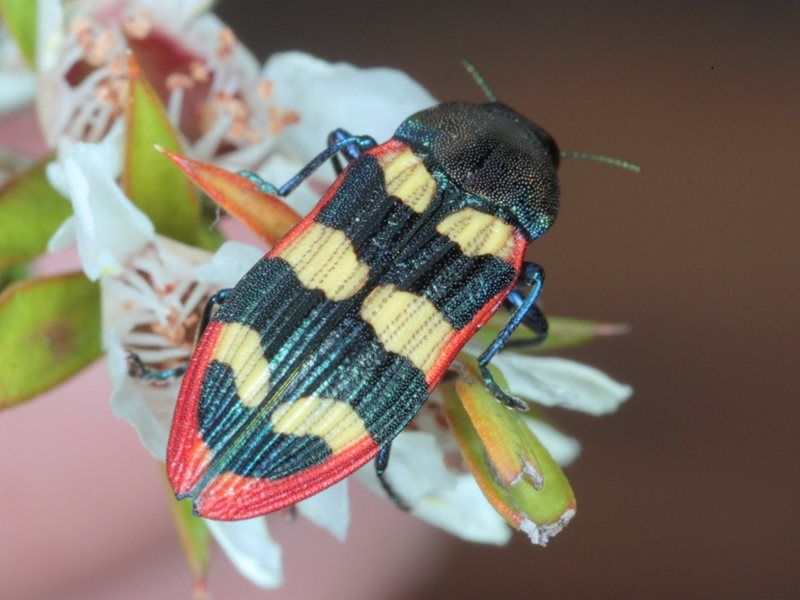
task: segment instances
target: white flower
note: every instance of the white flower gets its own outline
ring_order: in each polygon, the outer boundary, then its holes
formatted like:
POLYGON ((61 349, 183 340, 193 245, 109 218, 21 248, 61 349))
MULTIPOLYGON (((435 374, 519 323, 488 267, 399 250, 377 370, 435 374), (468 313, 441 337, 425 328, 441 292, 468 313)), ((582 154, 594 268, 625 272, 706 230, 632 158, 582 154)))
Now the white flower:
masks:
POLYGON ((51 184, 72 202, 74 213, 59 229, 50 241, 49 250, 54 251, 76 239, 81 260, 86 275, 94 281, 102 276, 122 273, 124 262, 132 255, 140 250, 153 239, 155 232, 152 224, 146 216, 128 200, 116 182, 120 167, 120 128, 116 128, 101 144, 91 144, 61 139, 58 151, 58 161, 48 164, 47 173, 51 184))
MULTIPOLYGON (((196 327, 206 300, 222 285, 231 285, 263 254, 259 249, 233 242, 224 245, 215 255, 154 235, 152 224, 129 200, 114 181, 119 154, 111 136, 102 144, 61 141, 58 162, 50 164, 49 175, 53 184, 70 198, 75 213, 51 240, 51 247, 62 246, 71 236, 77 240, 82 264, 88 276, 101 282, 103 340, 113 387, 111 402, 112 410, 136 429, 148 450, 159 460, 165 460, 167 439, 179 385, 178 379, 155 384, 130 376, 127 356, 134 351, 146 367, 154 369, 171 368, 185 363, 191 355, 196 327)), ((256 584, 266 587, 281 585, 282 577, 280 548, 269 536, 264 518, 233 523, 208 523, 211 532, 239 570, 256 584)))
POLYGON ((512 394, 526 398, 545 406, 555 406, 599 416, 615 411, 623 401, 630 397, 632 390, 630 386, 618 383, 601 371, 594 368, 574 361, 552 357, 537 357, 506 351, 498 354, 493 360, 492 364, 501 370, 507 381, 509 390, 512 394))
MULTIPOLYGON (((389 483, 415 516, 468 541, 495 544, 505 544, 511 536, 511 531, 503 519, 486 500, 471 474, 453 469, 446 464, 446 454, 432 433, 407 429, 394 439, 388 468, 384 476, 389 483)), ((359 478, 374 492, 385 497, 385 492, 378 480, 374 468, 370 465, 359 472, 359 478)))
POLYGON ((72 0, 63 4, 57 0, 39 0, 38 109, 43 131, 49 144, 54 146, 61 136, 90 141, 99 141, 123 112, 127 94, 127 49, 133 49, 145 75, 163 99, 172 122, 182 133, 194 158, 207 161, 221 157, 242 167, 249 167, 263 160, 278 134, 298 117, 293 112, 281 110, 272 100, 272 84, 263 80, 256 60, 224 23, 208 10, 211 3, 207 0, 72 0))
MULTIPOLYGON (((372 68, 362 69, 346 63, 330 63, 301 52, 286 52, 273 55, 266 63, 263 71, 264 77, 274 85, 276 102, 299 114, 299 121, 283 133, 269 157, 259 169, 259 174, 272 183, 281 186, 326 147, 328 134, 338 128, 342 128, 355 135, 371 135, 379 144, 389 139, 400 124, 411 114, 434 105, 436 101, 425 89, 401 71, 387 68, 372 68)), ((292 192, 286 201, 303 214, 311 209, 334 179, 333 168, 324 165, 305 183, 292 192)))

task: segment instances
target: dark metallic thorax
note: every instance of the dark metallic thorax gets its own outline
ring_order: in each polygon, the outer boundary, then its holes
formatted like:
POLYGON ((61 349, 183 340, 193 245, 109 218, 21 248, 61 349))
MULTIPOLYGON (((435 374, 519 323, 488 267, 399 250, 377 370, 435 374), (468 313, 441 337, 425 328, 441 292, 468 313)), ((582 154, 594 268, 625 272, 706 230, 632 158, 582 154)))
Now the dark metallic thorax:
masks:
POLYGON ((406 143, 423 158, 431 171, 440 171, 461 191, 459 203, 492 213, 514 226, 530 241, 539 237, 553 224, 558 212, 558 181, 556 173, 559 152, 551 137, 541 128, 501 103, 475 104, 451 101, 417 113, 406 120, 395 133, 395 138, 406 143))

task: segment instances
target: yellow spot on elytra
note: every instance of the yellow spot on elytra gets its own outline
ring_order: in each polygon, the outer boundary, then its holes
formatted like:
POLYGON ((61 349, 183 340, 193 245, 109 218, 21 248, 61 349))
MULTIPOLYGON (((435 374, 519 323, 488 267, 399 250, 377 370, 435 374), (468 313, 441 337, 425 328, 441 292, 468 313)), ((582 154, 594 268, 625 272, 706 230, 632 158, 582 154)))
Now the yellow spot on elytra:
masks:
POLYGON ((329 300, 338 301, 350 298, 363 288, 369 277, 369 267, 358 260, 352 243, 344 232, 316 222, 311 222, 295 239, 280 252, 279 256, 289 264, 304 287, 321 290, 329 300))
POLYGON ((367 433, 362 419, 351 405, 345 402, 332 399, 311 396, 300 398, 294 402, 277 405, 270 417, 275 432, 299 437, 309 435, 318 437, 324 440, 335 454, 359 442, 367 433))
POLYGON ((511 256, 514 250, 514 228, 496 217, 476 210, 472 208, 465 208, 449 215, 438 224, 436 228, 439 233, 445 236, 458 245, 463 253, 468 256, 493 255, 505 260, 511 256))
POLYGON ((431 302, 415 294, 399 290, 393 285, 386 285, 375 288, 364 301, 360 312, 362 319, 372 326, 378 338, 387 350, 405 357, 426 375, 432 368, 436 360, 454 333, 453 328, 431 302))
POLYGON ((240 403, 247 407, 257 406, 266 396, 269 390, 269 364, 264 354, 259 333, 254 329, 246 325, 238 323, 227 323, 222 326, 215 350, 213 358, 219 362, 228 365, 233 372, 240 403))
POLYGON ((435 194, 437 184, 421 159, 410 148, 404 150, 396 153, 386 153, 379 156, 379 162, 384 174, 386 189, 388 194, 397 198, 417 213, 422 213, 427 209, 435 194))

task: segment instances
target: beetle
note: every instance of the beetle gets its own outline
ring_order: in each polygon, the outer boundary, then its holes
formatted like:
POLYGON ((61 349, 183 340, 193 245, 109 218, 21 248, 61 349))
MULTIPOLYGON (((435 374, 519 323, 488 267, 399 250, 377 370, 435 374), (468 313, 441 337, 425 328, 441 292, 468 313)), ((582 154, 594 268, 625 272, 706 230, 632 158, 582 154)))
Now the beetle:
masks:
POLYGON ((330 134, 328 147, 280 189, 245 171, 264 191, 285 197, 322 164, 332 159, 338 177, 316 206, 231 289, 216 293, 204 310, 198 342, 182 382, 168 443, 167 465, 170 482, 178 498, 191 497, 197 515, 218 520, 244 519, 286 508, 334 484, 373 459, 388 493, 403 504, 383 478, 392 441, 417 413, 465 343, 504 303, 513 310, 511 319, 478 360, 486 386, 508 407, 524 410, 527 406, 496 384, 487 365, 523 321, 544 339, 547 323, 536 304, 545 277, 541 266, 524 261, 526 247, 551 227, 559 210, 557 169, 561 153, 550 134, 505 104, 491 100, 485 103, 447 102, 409 116, 385 144, 338 129, 330 134))

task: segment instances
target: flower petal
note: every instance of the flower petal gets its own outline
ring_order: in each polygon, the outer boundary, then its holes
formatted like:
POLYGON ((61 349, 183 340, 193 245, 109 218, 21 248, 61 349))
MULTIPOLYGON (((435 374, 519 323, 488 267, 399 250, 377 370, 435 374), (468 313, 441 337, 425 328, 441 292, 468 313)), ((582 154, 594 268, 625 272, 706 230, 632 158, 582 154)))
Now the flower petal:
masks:
MULTIPOLYGON (((454 487, 456 483, 456 476, 449 471, 444 461, 444 454, 431 433, 405 430, 393 440, 389 466, 385 475, 387 480, 398 493, 402 500, 410 506, 414 507, 426 496, 454 487)), ((375 469, 368 466, 358 472, 361 479, 372 491, 385 496, 383 489, 375 473, 375 469)))
POLYGON ((194 275, 198 281, 214 284, 222 288, 233 287, 256 262, 262 258, 264 254, 263 250, 251 245, 239 242, 231 241, 224 243, 209 262, 196 268, 194 275))
POLYGON ((316 525, 327 530, 337 539, 341 542, 345 542, 349 521, 349 505, 347 480, 344 480, 301 502, 296 505, 300 514, 307 518, 316 525))
POLYGON ((0 116, 3 116, 25 105, 32 99, 35 86, 35 81, 32 74, 24 72, 18 72, 0 71, 0 116))
POLYGON ((465 540, 476 543, 505 545, 513 533, 504 520, 488 503, 471 474, 463 474, 458 477, 454 487, 423 498, 413 509, 413 514, 421 519, 465 540))
POLYGON ((67 192, 75 213, 78 250, 85 273, 91 280, 96 280, 103 274, 119 273, 125 260, 153 239, 154 229, 152 224, 143 213, 130 202, 115 181, 115 172, 118 165, 118 159, 114 148, 108 144, 90 144, 79 142, 70 142, 64 138, 59 146, 58 163, 49 165, 48 174, 54 185, 63 186, 67 192))
POLYGON ((47 244, 47 253, 55 253, 75 243, 76 239, 76 225, 74 216, 68 216, 52 235, 47 244))
MULTIPOLYGON (((432 433, 405 430, 393 440, 391 456, 385 476, 387 480, 403 501, 411 507, 412 514, 425 521, 466 540, 480 543, 503 544, 509 539, 510 531, 501 517, 492 509, 470 475, 452 472, 445 463, 445 456, 432 433)), ((372 467, 359 470, 359 479, 380 496, 387 497, 372 467)))
POLYGON ((265 518, 261 517, 255 519, 227 522, 206 520, 205 523, 217 542, 240 573, 256 585, 263 588, 274 588, 280 586, 283 581, 281 548, 269 535, 265 518))
POLYGON ((128 376, 127 356, 121 345, 115 344, 107 348, 108 366, 114 386, 110 400, 111 408, 115 415, 131 424, 137 432, 143 444, 156 459, 162 461, 166 460, 166 449, 170 426, 180 382, 174 381, 160 388, 128 376))
POLYGON ((508 350, 495 356, 492 363, 506 378, 511 393, 546 406, 555 406, 588 413, 596 416, 613 412, 632 394, 632 388, 614 380, 600 370, 571 360, 549 357, 535 357, 522 355, 508 350))
POLYGON ((344 128, 355 134, 368 134, 380 142, 389 138, 404 119, 415 112, 433 105, 437 102, 425 89, 401 71, 387 68, 373 68, 363 69, 344 63, 329 63, 302 52, 286 52, 273 55, 265 65, 264 74, 274 85, 276 98, 280 105, 297 109, 301 121, 286 130, 278 145, 289 155, 307 160, 319 153, 324 146, 327 134, 337 128, 344 128))

